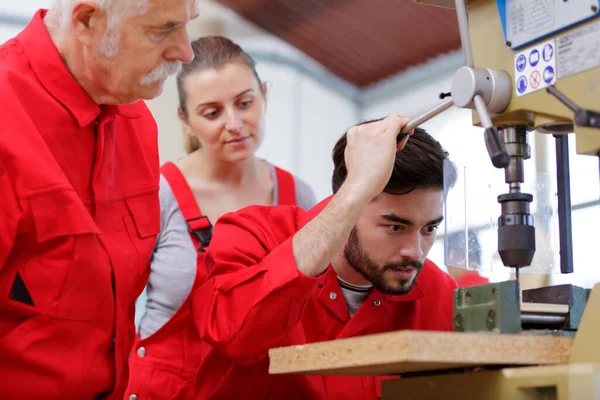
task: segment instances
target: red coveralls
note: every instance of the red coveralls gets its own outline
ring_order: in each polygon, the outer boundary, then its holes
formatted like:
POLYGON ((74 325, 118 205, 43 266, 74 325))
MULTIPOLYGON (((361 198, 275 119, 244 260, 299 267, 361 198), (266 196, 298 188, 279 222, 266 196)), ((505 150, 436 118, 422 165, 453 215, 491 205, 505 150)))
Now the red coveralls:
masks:
POLYGON ((149 258, 159 230, 159 166, 156 125, 144 102, 118 106, 98 106, 75 80, 63 62, 43 23, 44 10, 40 10, 23 32, 0 47, 0 395, 2 399, 122 399, 128 376, 127 359, 134 337, 134 305, 148 278, 149 258))
POLYGON ((459 287, 468 287, 487 284, 489 283, 489 279, 485 278, 474 271, 467 271, 462 275, 455 279, 459 287))
POLYGON ((268 348, 303 344, 399 330, 452 330, 454 280, 428 260, 410 294, 401 296, 385 295, 374 288, 351 319, 335 272, 331 267, 319 278, 308 277, 299 272, 295 263, 292 247, 292 236, 322 209, 329 200, 325 200, 307 212, 291 207, 251 207, 222 217, 215 227, 211 246, 205 258, 206 265, 213 269, 208 280, 191 298, 192 313, 202 338, 214 348, 207 347, 197 378, 197 399, 286 399, 377 399, 380 394, 380 383, 383 377, 365 377, 268 375, 268 348))
MULTIPOLYGON (((172 318, 156 332, 144 340, 137 336, 129 361, 130 371, 130 379, 125 396, 126 400, 134 393, 139 400, 153 399, 151 400, 194 399, 195 376, 200 364, 203 352, 209 346, 203 345, 191 316, 188 297, 172 318)), ((205 281, 207 273, 203 260, 207 243, 201 243, 200 237, 210 240, 212 226, 207 217, 203 215, 189 186, 177 166, 169 162, 161 167, 161 172, 167 180, 175 196, 181 211, 188 224, 190 234, 198 253, 196 278, 190 294, 205 281)), ((296 205, 296 196, 294 178, 290 173, 275 167, 277 177, 279 204, 296 205)))

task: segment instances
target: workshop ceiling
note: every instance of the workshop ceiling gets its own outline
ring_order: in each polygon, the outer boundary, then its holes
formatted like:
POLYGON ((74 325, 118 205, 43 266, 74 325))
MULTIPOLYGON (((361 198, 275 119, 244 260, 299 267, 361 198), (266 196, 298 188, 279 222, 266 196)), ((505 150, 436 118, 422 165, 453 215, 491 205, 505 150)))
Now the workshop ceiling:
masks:
POLYGON ((364 88, 386 78, 399 73, 412 66, 423 63, 434 57, 461 48, 455 11, 416 3, 411 0, 217 0, 222 4, 230 8, 246 19, 297 48, 317 61, 341 78, 359 87, 364 88))

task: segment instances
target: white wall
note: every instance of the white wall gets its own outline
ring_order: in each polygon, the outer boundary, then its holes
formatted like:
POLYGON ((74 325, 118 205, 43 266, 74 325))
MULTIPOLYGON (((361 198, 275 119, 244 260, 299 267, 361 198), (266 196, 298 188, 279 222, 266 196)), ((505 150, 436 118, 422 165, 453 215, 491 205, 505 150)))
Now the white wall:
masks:
POLYGON ((4 26, 0 25, 0 43, 3 43, 8 40, 17 35, 21 30, 21 28, 8 25, 4 26))
POLYGON ((15 24, 18 21, 28 22, 34 14, 39 8, 47 8, 49 5, 51 0, 28 0, 24 1, 6 0, 0 0, 0 43, 3 43, 15 36, 25 27, 15 24), (9 23, 11 20, 13 23, 9 23))

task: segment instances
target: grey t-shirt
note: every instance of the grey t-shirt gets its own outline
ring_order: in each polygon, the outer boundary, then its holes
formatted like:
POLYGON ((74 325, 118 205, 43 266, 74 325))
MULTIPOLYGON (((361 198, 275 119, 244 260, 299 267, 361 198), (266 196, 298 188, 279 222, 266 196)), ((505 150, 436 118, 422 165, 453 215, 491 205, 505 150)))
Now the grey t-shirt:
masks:
POLYGON ((374 285, 357 285, 346 282, 342 278, 338 277, 338 281, 348 308, 350 316, 351 318, 355 314, 368 296, 374 285))
MULTIPOLYGON (((172 189, 165 178, 161 174, 159 198, 160 196, 161 214, 160 218, 161 228, 151 259, 151 271, 147 285, 137 302, 136 313, 136 322, 142 339, 147 338, 163 326, 176 312, 189 294, 195 279, 196 269, 196 250, 189 235, 186 222, 180 210, 172 189)), ((311 187, 304 181, 294 176, 296 191, 296 201, 298 206, 307 210, 313 207, 316 203, 316 197, 311 187)), ((270 165, 271 174, 274 184, 274 192, 273 205, 279 205, 277 177, 274 166, 270 165)))

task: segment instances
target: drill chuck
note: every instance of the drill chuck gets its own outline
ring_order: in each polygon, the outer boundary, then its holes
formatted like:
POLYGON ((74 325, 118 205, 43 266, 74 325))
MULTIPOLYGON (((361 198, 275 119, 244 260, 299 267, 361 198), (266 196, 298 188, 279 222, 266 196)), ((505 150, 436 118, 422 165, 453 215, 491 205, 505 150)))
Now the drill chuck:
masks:
POLYGON ((501 205, 502 209, 502 213, 498 220, 498 250, 504 265, 514 267, 523 267, 531 265, 535 251, 535 233, 533 217, 529 212, 529 205, 533 199, 532 194, 522 193, 506 193, 498 196, 498 201, 501 205))

